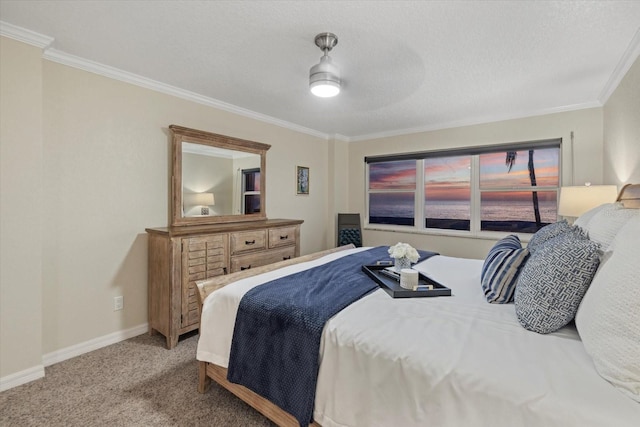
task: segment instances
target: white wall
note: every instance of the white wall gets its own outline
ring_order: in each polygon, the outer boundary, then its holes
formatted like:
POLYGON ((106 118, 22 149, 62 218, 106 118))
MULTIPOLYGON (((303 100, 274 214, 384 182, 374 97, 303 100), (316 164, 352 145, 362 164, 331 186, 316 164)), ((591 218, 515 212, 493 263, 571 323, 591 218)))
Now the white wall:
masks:
MULTIPOLYGON (((349 210, 360 213, 365 220, 365 156, 487 145, 556 138, 563 138, 562 155, 562 185, 571 185, 570 132, 575 131, 575 169, 576 183, 583 183, 589 181, 595 184, 602 183, 603 177, 602 165, 603 135, 602 108, 589 109, 462 127, 349 143, 349 210)), ((495 241, 477 238, 456 237, 371 230, 363 231, 364 245, 388 245, 401 241, 409 243, 420 248, 432 250, 448 255, 472 258, 483 258, 495 241)))
POLYGON ((622 184, 633 183, 640 183, 640 58, 637 58, 621 82, 605 104, 604 109, 604 172, 605 182, 609 184, 618 184, 619 188, 622 184))
POLYGON ((44 375, 42 360, 42 218, 49 214, 49 208, 43 199, 42 180, 42 65, 40 49, 0 36, 0 372, 0 390, 14 378, 31 379, 44 375))

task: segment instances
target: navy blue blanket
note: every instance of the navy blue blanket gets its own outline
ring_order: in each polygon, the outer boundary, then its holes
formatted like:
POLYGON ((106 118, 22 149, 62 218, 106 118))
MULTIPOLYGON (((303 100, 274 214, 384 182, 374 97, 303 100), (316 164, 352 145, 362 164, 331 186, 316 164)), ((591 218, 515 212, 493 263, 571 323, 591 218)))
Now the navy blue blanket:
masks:
MULTIPOLYGON (((261 285, 247 292, 240 302, 233 335, 227 378, 230 382, 241 384, 274 403, 294 416, 304 427, 312 421, 312 417, 319 364, 319 349, 323 327, 326 321, 344 308, 376 289, 378 285, 360 269, 363 264, 374 264, 380 260, 390 260, 386 247, 378 247, 340 258, 327 264, 296 273, 261 285)), ((421 260, 437 254, 420 251, 421 260)))

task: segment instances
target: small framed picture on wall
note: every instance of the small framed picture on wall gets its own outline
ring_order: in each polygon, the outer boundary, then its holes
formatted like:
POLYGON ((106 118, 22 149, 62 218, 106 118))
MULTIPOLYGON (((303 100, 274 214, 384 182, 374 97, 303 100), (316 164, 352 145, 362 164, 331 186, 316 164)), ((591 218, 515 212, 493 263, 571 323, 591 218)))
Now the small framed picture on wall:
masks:
POLYGON ((296 166, 296 191, 297 195, 309 195, 309 186, 310 182, 309 169, 308 167, 300 166, 296 166))

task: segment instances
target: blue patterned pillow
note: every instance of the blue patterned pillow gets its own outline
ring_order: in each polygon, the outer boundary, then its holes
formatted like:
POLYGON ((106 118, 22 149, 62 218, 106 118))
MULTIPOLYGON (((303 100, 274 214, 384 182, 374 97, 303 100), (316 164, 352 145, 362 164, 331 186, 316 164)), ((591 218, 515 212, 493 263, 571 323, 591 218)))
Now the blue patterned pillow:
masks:
POLYGON ((566 220, 564 220, 544 226, 533 235, 527 246, 531 255, 546 242, 565 233, 573 231, 579 231, 579 229, 568 224, 566 220))
POLYGON ((515 301, 516 314, 520 323, 525 329, 544 334, 556 331, 567 324, 573 319, 598 267, 600 260, 599 245, 580 234, 574 233, 566 233, 546 242, 544 246, 533 252, 521 272, 516 284, 515 301))
POLYGON ((522 248, 519 238, 515 235, 510 235, 497 242, 489 252, 484 262, 481 274, 481 284, 486 298, 489 303, 497 303, 502 304, 512 302, 517 278, 521 268, 529 256, 529 252, 526 248, 522 248))

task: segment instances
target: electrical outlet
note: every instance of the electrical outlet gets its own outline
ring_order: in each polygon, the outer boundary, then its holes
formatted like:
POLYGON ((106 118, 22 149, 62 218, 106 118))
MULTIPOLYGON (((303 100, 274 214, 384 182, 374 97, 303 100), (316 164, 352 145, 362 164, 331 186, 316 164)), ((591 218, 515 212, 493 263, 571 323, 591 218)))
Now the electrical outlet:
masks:
POLYGON ((123 296, 116 296, 118 297, 114 297, 114 311, 122 310, 123 308, 123 296))

